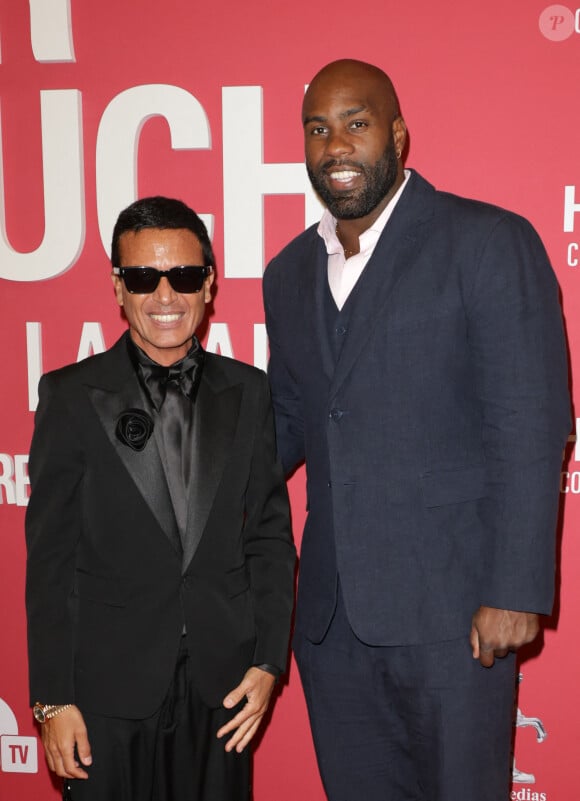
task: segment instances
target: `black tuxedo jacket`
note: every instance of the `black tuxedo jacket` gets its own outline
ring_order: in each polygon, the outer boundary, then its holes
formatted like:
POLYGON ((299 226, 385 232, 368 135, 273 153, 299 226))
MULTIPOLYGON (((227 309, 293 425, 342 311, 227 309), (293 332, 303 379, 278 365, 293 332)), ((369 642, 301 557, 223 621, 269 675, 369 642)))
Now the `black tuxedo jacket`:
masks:
POLYGON ((32 491, 26 518, 28 553, 27 592, 31 702, 75 703, 84 711, 137 719, 151 714, 160 706, 172 678, 184 624, 198 689, 208 706, 218 706, 252 664, 268 663, 285 667, 293 593, 294 550, 290 537, 287 498, 281 467, 277 461, 267 378, 262 372, 239 362, 208 353, 195 405, 193 475, 185 546, 181 542, 154 432, 140 453, 119 441, 115 433, 117 419, 130 408, 148 409, 127 349, 126 334, 110 351, 43 376, 39 386, 40 398, 29 462, 32 491))
POLYGON ((328 325, 327 252, 314 226, 295 239, 268 266, 263 283, 271 353, 270 372, 279 450, 287 470, 306 459, 309 510, 302 544, 296 626, 314 641, 321 641, 333 613, 338 575, 350 623, 361 640, 375 645, 410 644, 449 639, 469 632, 472 615, 480 605, 547 613, 552 607, 558 484, 563 448, 570 429, 566 350, 556 281, 539 238, 527 221, 505 210, 441 192, 413 173, 350 298, 348 324, 328 325))

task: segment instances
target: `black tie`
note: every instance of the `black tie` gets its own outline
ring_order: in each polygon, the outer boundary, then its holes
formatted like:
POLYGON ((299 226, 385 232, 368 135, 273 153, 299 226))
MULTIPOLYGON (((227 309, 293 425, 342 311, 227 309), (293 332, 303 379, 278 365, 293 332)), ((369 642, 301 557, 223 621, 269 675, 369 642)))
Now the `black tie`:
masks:
POLYGON ((192 404, 195 400, 203 368, 205 353, 195 336, 187 356, 169 367, 164 367, 150 360, 143 351, 135 349, 140 377, 153 405, 157 412, 157 421, 162 442, 162 459, 182 542, 186 534, 189 487, 191 476, 191 466, 193 439, 193 412, 192 404))
POLYGON ((142 352, 138 354, 139 370, 145 386, 153 405, 157 411, 160 411, 164 403, 169 387, 194 402, 202 372, 205 353, 195 336, 192 345, 187 355, 182 359, 169 367, 164 367, 152 361, 146 357, 147 361, 142 358, 142 352))

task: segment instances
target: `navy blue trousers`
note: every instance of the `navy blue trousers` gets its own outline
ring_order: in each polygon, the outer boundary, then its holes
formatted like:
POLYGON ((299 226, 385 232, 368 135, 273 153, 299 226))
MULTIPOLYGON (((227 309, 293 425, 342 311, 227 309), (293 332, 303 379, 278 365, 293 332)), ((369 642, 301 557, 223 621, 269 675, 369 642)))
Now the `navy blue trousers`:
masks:
POLYGON ((314 644, 297 632, 294 647, 305 693, 319 768, 329 801, 507 801, 509 795, 515 685, 515 658, 513 654, 496 661, 492 668, 485 668, 472 658, 468 638, 417 646, 378 647, 365 645, 353 635, 341 597, 329 631, 321 644, 314 644))

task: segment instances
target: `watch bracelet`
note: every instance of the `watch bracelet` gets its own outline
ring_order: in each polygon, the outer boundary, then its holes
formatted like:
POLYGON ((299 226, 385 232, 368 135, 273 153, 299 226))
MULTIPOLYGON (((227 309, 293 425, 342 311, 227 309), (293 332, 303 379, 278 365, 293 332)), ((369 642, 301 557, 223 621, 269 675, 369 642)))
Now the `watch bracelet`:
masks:
POLYGON ((45 714, 47 720, 52 718, 56 716, 65 710, 73 706, 70 702, 69 704, 59 705, 54 705, 48 708, 48 710, 45 714))
POLYGON ((44 722, 51 719, 67 709, 73 706, 72 702, 67 704, 54 704, 38 705, 42 706, 42 710, 44 717, 44 722))

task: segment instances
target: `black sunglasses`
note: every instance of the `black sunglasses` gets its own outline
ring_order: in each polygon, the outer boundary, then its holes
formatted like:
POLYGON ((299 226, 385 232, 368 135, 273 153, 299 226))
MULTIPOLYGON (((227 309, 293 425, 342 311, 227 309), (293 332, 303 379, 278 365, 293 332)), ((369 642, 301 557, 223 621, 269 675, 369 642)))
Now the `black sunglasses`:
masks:
POLYGON ((149 266, 121 267, 113 267, 113 273, 119 276, 124 282, 128 292, 138 294, 150 294, 156 290, 162 277, 166 277, 170 285, 175 292, 186 294, 197 293, 202 289, 205 280, 213 271, 212 266, 176 266, 164 271, 149 266))

